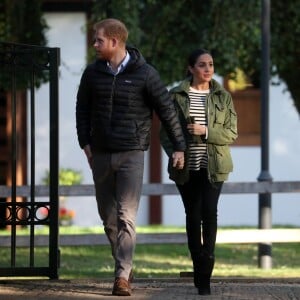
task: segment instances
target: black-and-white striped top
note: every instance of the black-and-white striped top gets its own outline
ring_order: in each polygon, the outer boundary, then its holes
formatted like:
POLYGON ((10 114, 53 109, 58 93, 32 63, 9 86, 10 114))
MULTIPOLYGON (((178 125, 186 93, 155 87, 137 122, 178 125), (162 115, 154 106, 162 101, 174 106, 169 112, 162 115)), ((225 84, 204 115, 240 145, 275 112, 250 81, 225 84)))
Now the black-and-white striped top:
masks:
MULTIPOLYGON (((206 111, 206 100, 209 90, 202 90, 200 91, 190 87, 189 93, 190 103, 190 117, 194 117, 195 123, 207 126, 207 119, 205 111, 206 111)), ((197 144, 190 140, 189 147, 190 151, 189 164, 189 169, 195 171, 199 170, 201 168, 207 168, 207 164, 208 160, 207 155, 207 144, 205 143, 197 144)))

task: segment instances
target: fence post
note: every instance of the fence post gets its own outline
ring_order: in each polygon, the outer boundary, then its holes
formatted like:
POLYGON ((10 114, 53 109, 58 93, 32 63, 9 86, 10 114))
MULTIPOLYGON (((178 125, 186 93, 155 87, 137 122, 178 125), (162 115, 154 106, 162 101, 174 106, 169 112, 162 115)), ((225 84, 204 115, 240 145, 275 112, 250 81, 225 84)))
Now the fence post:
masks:
MULTIPOLYGON (((261 95, 261 172, 258 178, 258 181, 272 181, 272 178, 269 172, 269 83, 270 63, 269 65, 270 55, 270 0, 262 0, 261 23, 262 57, 262 68, 261 87, 262 91, 261 95)), ((270 229, 272 226, 271 193, 259 193, 259 229, 270 229)), ((260 243, 258 246, 258 266, 264 269, 268 269, 272 268, 272 254, 271 243, 260 243)))
POLYGON ((54 279, 58 278, 58 270, 60 258, 59 256, 58 241, 58 217, 59 195, 59 137, 59 105, 58 100, 59 96, 58 85, 59 80, 58 77, 58 69, 60 62, 60 48, 52 48, 49 50, 50 70, 50 85, 49 89, 50 95, 50 185, 50 200, 52 209, 50 211, 51 216, 50 219, 50 244, 51 244, 49 256, 49 265, 51 268, 50 278, 54 279))

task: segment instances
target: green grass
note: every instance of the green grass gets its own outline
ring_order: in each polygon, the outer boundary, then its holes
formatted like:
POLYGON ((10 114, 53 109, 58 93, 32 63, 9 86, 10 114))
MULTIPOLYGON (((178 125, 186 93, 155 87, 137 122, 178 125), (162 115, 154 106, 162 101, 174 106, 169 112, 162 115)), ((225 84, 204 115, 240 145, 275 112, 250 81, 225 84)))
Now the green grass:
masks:
MULTIPOLYGON (((139 233, 180 233, 185 232, 185 226, 175 226, 153 225, 148 226, 138 226, 136 230, 138 234, 139 233)), ((59 233, 62 234, 105 234, 102 226, 85 227, 77 226, 61 226, 59 229, 59 233)), ((227 226, 225 227, 221 227, 217 230, 238 229, 255 229, 258 227, 240 226, 227 226)), ((49 227, 45 226, 41 226, 36 228, 35 229, 35 234, 49 234, 49 227)), ((29 234, 29 228, 22 228, 17 230, 17 235, 25 235, 29 234)), ((272 228, 297 228, 296 226, 288 225, 273 225, 272 228)), ((12 233, 8 230, 0 230, 0 235, 9 235, 12 233)))
MULTIPOLYGON (((256 244, 216 244, 216 261, 213 276, 220 277, 253 277, 264 278, 268 277, 273 278, 284 277, 288 278, 299 277, 300 273, 300 262, 299 258, 300 248, 300 243, 274 243, 272 246, 272 257, 273 267, 269 270, 264 270, 257 267, 258 251, 256 244)), ((135 277, 146 278, 160 278, 165 277, 174 278, 179 277, 180 272, 187 272, 192 271, 192 265, 186 245, 178 244, 150 245, 145 245, 137 244, 134 260, 134 269, 135 277)), ((61 252, 59 273, 61 279, 96 278, 111 278, 113 275, 113 262, 111 255, 110 247, 106 245, 104 246, 78 246, 74 247, 64 246, 59 247, 61 252)), ((184 227, 148 226, 136 228, 138 233, 148 233, 185 232, 184 227)), ((103 234, 103 229, 100 227, 85 228, 72 226, 70 227, 60 227, 60 234, 79 234, 86 233, 103 234)), ((48 266, 48 248, 44 247, 36 247, 34 266, 48 266)), ((16 266, 28 266, 29 248, 17 248, 16 259, 16 266)), ((0 247, 0 267, 10 267, 10 248, 0 247)), ((40 228, 36 230, 36 234, 48 234, 48 228, 40 228)), ((17 230, 17 235, 25 235, 29 232, 27 229, 17 230)), ((10 234, 10 231, 2 230, 0 235, 5 235, 10 234)), ((222 228, 219 230, 225 230, 228 228, 222 228)))
MULTIPOLYGON (((140 226, 135 230, 139 233, 178 233, 185 232, 185 228, 181 226, 172 226, 154 225, 149 226, 140 226)), ((102 226, 89 227, 73 226, 61 226, 59 229, 59 233, 62 234, 105 234, 102 226)), ((45 226, 41 226, 36 228, 35 229, 35 234, 49 234, 49 227, 45 226)), ((21 228, 17 230, 17 235, 29 235, 29 227, 26 228, 21 228)), ((0 230, 0 235, 9 235, 12 233, 8 230, 0 230)))
MULTIPOLYGON (((257 267, 257 245, 217 245, 216 252, 216 262, 213 276, 222 277, 245 277, 270 278, 287 277, 285 278, 299 277, 300 271, 300 263, 298 253, 300 253, 300 246, 295 243, 289 243, 285 244, 273 244, 272 248, 273 252, 273 268, 269 270, 264 270, 257 267)), ((146 278, 174 278, 179 277, 180 272, 187 272, 192 271, 192 266, 186 245, 143 245, 137 244, 134 262, 134 269, 135 277, 146 278)), ((110 250, 109 246, 84 246, 68 247, 64 246, 60 247, 61 257, 61 265, 59 271, 61 279, 111 278, 113 275, 113 261, 110 254, 110 250)), ((35 249, 35 266, 46 266, 48 261, 48 249, 44 247, 39 247, 35 249)), ((27 258, 29 255, 28 249, 24 248, 18 248, 16 266, 28 266, 29 263, 27 258)), ((0 267, 8 267, 10 259, 10 248, 0 248, 0 267)))
MULTIPOLYGON (((299 277, 300 271, 300 262, 297 253, 300 253, 300 246, 294 242, 289 244, 273 244, 272 248, 273 252, 273 268, 270 270, 263 270, 257 267, 257 245, 217 245, 216 252, 216 262, 213 276, 258 277, 262 278, 267 277, 299 277)), ((137 244, 134 263, 135 276, 143 278, 170 277, 178 277, 180 272, 185 272, 192 271, 192 265, 186 245, 141 245, 137 244)), ((91 278, 112 277, 113 271, 113 261, 110 255, 110 248, 107 246, 93 246, 89 247, 61 247, 61 259, 60 278, 91 278)))

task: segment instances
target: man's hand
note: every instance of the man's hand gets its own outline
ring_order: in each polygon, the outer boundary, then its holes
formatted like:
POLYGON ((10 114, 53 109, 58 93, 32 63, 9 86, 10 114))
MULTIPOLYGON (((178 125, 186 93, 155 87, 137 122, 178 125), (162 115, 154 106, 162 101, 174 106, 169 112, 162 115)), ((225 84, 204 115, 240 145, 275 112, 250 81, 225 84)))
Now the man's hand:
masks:
POLYGON ((92 169, 92 154, 91 150, 90 145, 86 145, 83 149, 87 158, 90 168, 92 169))
POLYGON ((175 152, 172 154, 173 162, 173 167, 179 169, 183 169, 184 165, 184 152, 175 152))

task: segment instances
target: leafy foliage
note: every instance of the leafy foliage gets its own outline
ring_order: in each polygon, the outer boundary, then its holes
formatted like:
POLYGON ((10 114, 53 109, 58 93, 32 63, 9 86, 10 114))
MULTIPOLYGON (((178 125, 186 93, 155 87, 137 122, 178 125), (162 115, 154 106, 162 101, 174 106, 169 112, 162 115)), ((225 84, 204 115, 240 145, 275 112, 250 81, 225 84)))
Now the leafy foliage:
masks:
POLYGON ((298 81, 300 74, 300 1, 293 1, 288 3, 288 4, 282 1, 272 1, 271 12, 272 17, 271 36, 271 56, 274 73, 287 84, 288 89, 291 94, 298 112, 300 113, 300 87, 298 81))
MULTIPOLYGON (((214 57, 216 71, 219 75, 235 77, 237 70, 243 70, 253 87, 260 87, 261 61, 261 19, 262 1, 256 0, 249 1, 239 0, 224 1, 218 0, 205 1, 193 0, 168 0, 163 2, 158 0, 133 0, 129 1, 116 0, 96 1, 93 10, 91 21, 94 22, 104 18, 111 17, 121 19, 127 26, 130 32, 129 43, 138 47, 148 62, 154 65, 159 71, 164 81, 170 83, 183 79, 187 65, 186 58, 193 48, 206 48, 211 51, 214 57)), ((299 66, 300 20, 300 1, 294 1, 287 3, 280 1, 271 1, 271 67, 272 75, 278 75, 278 79, 286 83, 297 108, 300 113, 300 93, 298 79, 300 70, 299 66)))
MULTIPOLYGON (((68 168, 61 168, 59 171, 59 185, 73 185, 82 183, 83 177, 82 173, 79 171, 68 168)), ((42 178, 42 182, 47 185, 49 185, 50 181, 50 175, 49 170, 46 170, 45 176, 42 178)))
POLYGON ((0 40, 13 43, 17 43, 30 44, 42 46, 46 45, 46 39, 44 33, 47 28, 44 18, 42 17, 41 6, 41 0, 2 0, 0 6, 0 40))
MULTIPOLYGON (((6 54, 6 59, 8 59, 9 55, 15 55, 13 60, 14 64, 18 68, 17 88, 22 89, 26 88, 30 77, 29 74, 24 72, 24 70, 30 71, 30 67, 35 66, 45 61, 45 55, 43 51, 37 49, 30 53, 29 51, 29 47, 24 45, 46 46, 47 42, 45 36, 45 32, 48 28, 42 15, 41 6, 41 0, 1 0, 0 5, 0 42, 5 42, 6 43, 1 45, 1 52, 9 52, 13 53, 14 50, 9 48, 9 43, 13 43, 15 47, 19 46, 19 51, 15 51, 14 54, 6 54)), ((4 57, 3 61, 0 60, 2 70, 5 70, 0 79, 0 86, 7 89, 11 86, 9 73, 10 71, 10 65, 7 65, 4 57)), ((46 82, 48 78, 47 74, 41 70, 37 69, 35 81, 35 85, 39 86, 41 82, 46 82)), ((46 56, 46 61, 49 59, 46 56)))

